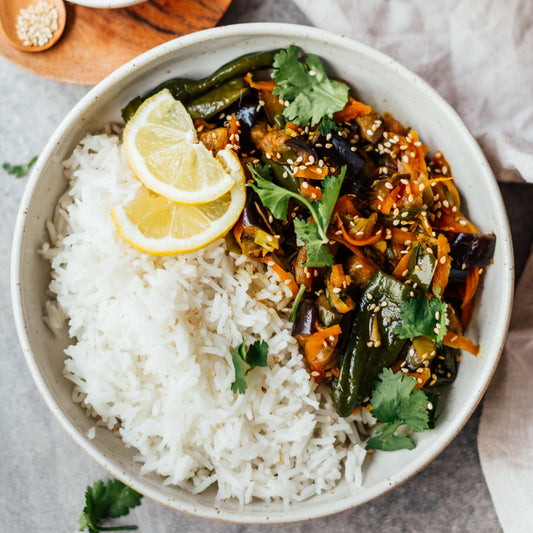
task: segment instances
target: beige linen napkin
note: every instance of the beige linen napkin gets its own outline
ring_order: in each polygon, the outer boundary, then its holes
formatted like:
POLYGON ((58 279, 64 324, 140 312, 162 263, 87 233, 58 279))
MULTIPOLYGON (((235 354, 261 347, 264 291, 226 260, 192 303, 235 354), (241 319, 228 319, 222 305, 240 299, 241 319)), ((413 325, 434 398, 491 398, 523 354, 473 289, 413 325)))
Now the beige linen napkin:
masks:
MULTIPOLYGON (((504 181, 525 179, 533 182, 533 9, 531 0, 440 0, 434 3, 423 0, 293 0, 316 26, 357 39, 391 56, 424 78, 456 109, 482 147, 498 179, 504 181)), ((531 504, 533 497, 533 355, 533 253, 521 279, 515 302, 510 332, 500 366, 485 398, 478 438, 480 461, 501 525, 506 533, 533 531, 531 504)))

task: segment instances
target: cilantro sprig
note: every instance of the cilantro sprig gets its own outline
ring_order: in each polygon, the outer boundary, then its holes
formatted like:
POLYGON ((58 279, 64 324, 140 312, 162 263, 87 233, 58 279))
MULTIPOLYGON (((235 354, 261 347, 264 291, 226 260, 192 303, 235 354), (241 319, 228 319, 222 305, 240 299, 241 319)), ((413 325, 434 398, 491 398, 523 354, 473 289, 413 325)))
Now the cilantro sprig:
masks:
POLYGON ((246 351, 246 343, 243 338, 243 342, 232 350, 232 359, 235 370, 235 380, 231 386, 231 392, 243 394, 247 390, 246 373, 246 364, 249 368, 258 367, 265 367, 269 364, 267 363, 268 347, 268 343, 264 341, 255 341, 246 351))
POLYGON ((90 533, 98 533, 102 531, 113 531, 136 530, 137 526, 125 526, 103 527, 101 523, 109 518, 116 518, 128 514, 130 509, 139 505, 142 495, 124 484, 120 481, 115 479, 111 479, 104 485, 103 481, 99 480, 91 486, 87 487, 85 495, 86 504, 79 519, 80 531, 84 531, 87 527, 90 533))
POLYGON ((326 134, 332 129, 338 129, 333 119, 333 114, 343 109, 348 101, 349 87, 343 83, 329 79, 318 56, 309 53, 304 57, 300 57, 300 50, 293 44, 275 55, 273 63, 273 77, 277 84, 273 93, 290 104, 284 109, 283 114, 286 118, 301 126, 320 124, 319 129, 326 134))
POLYGON ((327 231, 330 221, 346 172, 346 167, 343 167, 339 176, 326 176, 323 183, 321 200, 310 201, 301 195, 278 186, 271 181, 269 167, 248 165, 256 184, 247 184, 256 191, 265 207, 269 210, 276 219, 284 221, 287 219, 288 205, 291 198, 295 199, 309 210, 313 220, 294 219, 294 227, 297 238, 297 245, 306 246, 307 256, 307 261, 304 266, 313 267, 320 267, 333 265, 333 258, 327 246, 329 242, 327 231))
POLYGON ((413 298, 402 303, 401 308, 401 316, 402 324, 395 328, 395 333, 402 338, 411 338, 424 335, 433 340, 437 345, 441 345, 444 339, 449 321, 447 313, 447 309, 448 305, 441 299, 440 292, 440 287, 437 287, 434 299, 429 300, 423 293, 417 293, 413 298))
POLYGON ((3 163, 2 167, 8 174, 13 175, 18 178, 25 177, 29 172, 37 160, 39 156, 34 156, 28 163, 19 165, 13 165, 7 162, 3 163))
POLYGON ((428 398, 422 390, 414 390, 417 383, 416 379, 399 372, 395 373, 390 369, 385 368, 378 377, 370 399, 371 413, 383 425, 377 429, 374 436, 367 441, 366 448, 387 451, 393 451, 401 449, 412 449, 416 446, 411 437, 407 436, 400 436, 395 434, 401 425, 406 425, 414 432, 419 432, 429 429, 428 398))

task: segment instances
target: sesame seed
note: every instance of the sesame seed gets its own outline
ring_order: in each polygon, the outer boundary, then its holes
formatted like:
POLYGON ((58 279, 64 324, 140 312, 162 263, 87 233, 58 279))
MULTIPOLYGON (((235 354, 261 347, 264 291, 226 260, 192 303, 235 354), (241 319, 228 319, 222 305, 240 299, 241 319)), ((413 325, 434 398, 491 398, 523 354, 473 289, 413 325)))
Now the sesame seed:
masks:
POLYGON ((392 188, 393 190, 393 186, 392 183, 388 182, 386 182, 385 185, 386 188, 391 190, 392 188))
POLYGON ((366 295, 369 300, 372 300, 373 299, 373 295, 371 293, 367 293, 366 295))
POLYGON ((330 143, 326 143, 325 146, 326 149, 328 149, 332 148, 333 145, 330 143))
POLYGON ((335 287, 337 288, 333 288, 332 291, 335 294, 339 294, 341 292, 341 288, 335 287))
POLYGON ((440 261, 441 264, 445 264, 446 262, 446 256, 442 256, 439 261, 440 261))

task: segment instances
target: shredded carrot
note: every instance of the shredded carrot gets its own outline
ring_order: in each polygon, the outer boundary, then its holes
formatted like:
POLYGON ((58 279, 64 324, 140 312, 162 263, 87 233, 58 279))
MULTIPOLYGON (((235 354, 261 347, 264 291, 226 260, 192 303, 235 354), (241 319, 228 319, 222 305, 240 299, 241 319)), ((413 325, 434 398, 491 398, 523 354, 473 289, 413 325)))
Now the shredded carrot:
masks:
POLYGON ((404 374, 413 377, 417 382, 416 386, 414 388, 415 390, 420 389, 422 388, 431 376, 431 370, 428 368, 423 368, 423 372, 409 372, 404 374))
POLYGON ((331 267, 330 280, 334 287, 342 287, 343 283, 346 278, 344 273, 342 264, 336 264, 331 267))
POLYGON ((259 90, 263 90, 271 92, 274 88, 276 86, 276 82, 273 80, 264 81, 260 81, 254 82, 252 76, 251 72, 248 72, 243 79, 251 88, 259 90))
POLYGON ((304 352, 306 359, 313 371, 319 372, 322 376, 326 366, 329 362, 329 357, 333 356, 335 346, 338 338, 342 331, 340 325, 336 324, 332 326, 321 330, 309 336, 305 343, 304 352), (326 345, 329 349, 325 349, 326 345))
POLYGON ((355 415, 356 414, 361 410, 362 406, 361 403, 359 406, 355 408, 353 412, 352 411, 351 415, 355 415))
POLYGON ((269 256, 265 256, 257 259, 265 263, 274 270, 279 277, 282 282, 290 289, 294 297, 296 297, 299 291, 299 288, 292 274, 286 271, 277 263, 269 256))
POLYGON ((365 239, 354 239, 348 232, 345 228, 339 215, 337 213, 336 217, 337 221, 337 226, 340 230, 346 242, 347 242, 354 246, 363 246, 375 244, 377 242, 382 239, 382 233, 381 228, 373 235, 365 239))
POLYGON ((432 287, 433 293, 436 293, 437 287, 440 287, 440 294, 443 294, 448 284, 451 265, 451 257, 449 256, 450 246, 447 239, 443 234, 439 234, 437 240, 437 262, 433 278, 432 287))
POLYGON ((478 229, 459 212, 454 214, 449 208, 441 208, 442 216, 434 220, 433 225, 435 228, 440 230, 455 233, 479 233, 478 229))
POLYGON ((312 200, 320 200, 322 197, 322 191, 320 187, 315 187, 304 180, 301 185, 300 191, 303 196, 308 198, 312 200), (304 182, 306 184, 304 187, 304 182))
POLYGON ((301 165, 294 168, 296 169, 293 173, 294 176, 304 179, 319 180, 324 180, 328 173, 324 172, 324 167, 320 167, 317 165, 301 165))
POLYGON ((407 269, 412 257, 414 248, 410 248, 406 254, 404 254, 396 266, 393 272, 392 271, 392 276, 401 281, 402 281, 407 277, 404 273, 407 269))
POLYGON ((403 245, 409 241, 413 243, 417 240, 418 236, 417 234, 410 232, 403 231, 397 227, 388 228, 391 230, 392 240, 395 243, 401 244, 403 245))
POLYGON ((371 106, 362 103, 358 101, 354 98, 350 96, 349 100, 344 108, 340 111, 334 114, 333 118, 335 122, 342 122, 350 120, 357 117, 366 115, 372 112, 371 106))
POLYGON ((384 199, 384 200, 377 205, 378 209, 385 215, 389 215, 394 205, 397 201, 399 195, 401 191, 401 185, 397 185, 384 199))
POLYGON ((480 348, 479 345, 475 345, 470 339, 461 335, 448 331, 445 336, 443 341, 444 345, 453 348, 461 349, 469 352, 477 356, 480 348))
POLYGON ((465 283, 465 292, 463 302, 460 308, 462 308, 471 301, 472 301, 475 295, 479 281, 479 268, 473 267, 469 269, 465 283))
POLYGON ((433 178, 421 183, 420 186, 424 189, 429 186, 431 186, 436 183, 445 181, 449 181, 454 179, 454 177, 441 177, 437 178, 433 178))

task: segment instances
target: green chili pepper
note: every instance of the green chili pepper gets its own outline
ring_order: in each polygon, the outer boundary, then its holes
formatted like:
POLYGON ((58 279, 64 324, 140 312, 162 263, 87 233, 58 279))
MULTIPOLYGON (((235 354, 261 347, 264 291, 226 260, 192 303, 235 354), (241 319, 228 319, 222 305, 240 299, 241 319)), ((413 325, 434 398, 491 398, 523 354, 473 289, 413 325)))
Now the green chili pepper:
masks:
POLYGON ((429 252, 422 246, 416 243, 408 268, 409 272, 407 278, 410 279, 413 283, 417 283, 417 287, 425 292, 427 292, 431 283, 437 263, 435 255, 429 252))
POLYGON ((262 162, 271 168, 274 180, 276 184, 292 192, 299 194, 301 191, 300 180, 292 174, 291 166, 279 164, 266 158, 264 154, 261 158, 262 162))
POLYGON ((270 51, 248 54, 235 59, 225 64, 212 74, 206 78, 199 80, 195 80, 176 78, 161 83, 142 98, 138 96, 128 103, 122 110, 122 117, 127 122, 133 115, 143 101, 147 98, 159 92, 164 89, 169 89, 174 98, 185 104, 194 98, 206 93, 208 90, 220 85, 233 78, 242 76, 249 72, 263 68, 267 68, 272 66, 274 56, 279 50, 270 51))
POLYGON ((354 321, 345 347, 341 354, 341 360, 338 379, 333 383, 332 397, 340 416, 349 416, 357 406, 371 394, 373 384, 382 369, 391 366, 406 343, 406 339, 402 339, 393 331, 400 324, 401 314, 401 304, 408 299, 411 288, 379 270, 370 281, 360 301, 360 307, 354 321))
POLYGON ((229 81, 188 102, 185 106, 190 115, 193 120, 200 119, 206 120, 219 113, 238 100, 247 94, 249 90, 241 77, 229 81))

